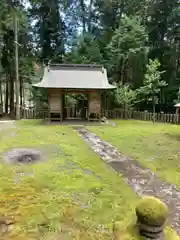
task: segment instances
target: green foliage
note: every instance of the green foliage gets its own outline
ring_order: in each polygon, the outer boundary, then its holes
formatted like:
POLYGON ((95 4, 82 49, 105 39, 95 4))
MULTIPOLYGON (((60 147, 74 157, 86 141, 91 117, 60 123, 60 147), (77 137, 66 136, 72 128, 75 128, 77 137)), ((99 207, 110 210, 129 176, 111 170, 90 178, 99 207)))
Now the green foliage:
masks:
POLYGON ((125 109, 126 110, 131 107, 132 107, 134 102, 135 102, 136 98, 136 91, 131 89, 129 85, 120 85, 115 91, 114 96, 115 94, 115 99, 118 105, 119 105, 125 109))
POLYGON ((30 89, 32 94, 32 95, 29 96, 28 100, 32 102, 33 102, 33 107, 34 107, 38 110, 44 110, 48 108, 48 93, 46 89, 41 89, 34 88, 30 89))
MULTIPOLYGON (((165 71, 163 75, 163 80, 169 85, 164 89, 153 96, 139 94, 140 102, 139 107, 144 109, 146 102, 154 102, 153 106, 158 102, 157 109, 165 111, 173 111, 174 100, 179 89, 180 75, 180 66, 179 62, 180 56, 180 36, 179 31, 180 27, 179 0, 156 1, 140 0, 127 0, 123 1, 115 0, 92 0, 88 1, 82 0, 70 0, 66 1, 62 0, 30 0, 28 5, 26 1, 16 0, 16 13, 18 18, 19 26, 18 40, 19 44, 19 66, 21 79, 23 83, 31 83, 33 79, 32 63, 38 60, 47 64, 48 60, 58 63, 101 63, 107 68, 109 80, 118 84, 129 84, 134 89, 144 86, 143 81, 145 77, 146 65, 149 59, 158 59, 161 65, 161 71, 165 71)), ((14 5, 9 1, 2 0, 0 6, 0 56, 2 65, 1 70, 1 84, 4 79, 8 80, 4 85, 10 86, 14 80, 15 72, 14 55, 14 22, 13 24, 14 5)), ((13 107, 13 90, 7 88, 7 97, 2 96, 7 100, 5 106, 11 99, 11 107, 13 107)))
POLYGON ((147 38, 147 34, 144 27, 137 18, 131 17, 133 18, 124 17, 120 23, 119 26, 114 33, 110 42, 107 48, 109 58, 108 62, 110 66, 109 69, 112 73, 112 77, 116 82, 120 83, 124 83, 132 81, 132 77, 134 77, 134 73, 129 71, 129 65, 133 63, 137 63, 138 59, 140 59, 140 56, 144 55, 144 61, 142 58, 140 65, 136 71, 139 71, 143 66, 145 62, 145 57, 147 53, 147 48, 146 44, 147 38))
POLYGON ((157 59, 153 60, 151 60, 150 58, 149 63, 147 66, 147 70, 145 75, 144 86, 140 87, 137 91, 142 101, 143 99, 143 95, 147 101, 152 101, 153 111, 155 114, 155 106, 158 102, 158 95, 160 92, 161 88, 166 86, 167 85, 165 81, 161 80, 161 75, 165 72, 163 71, 159 71, 160 63, 157 59))
POLYGON ((121 55, 127 55, 131 53, 137 53, 143 50, 143 47, 145 47, 145 43, 147 40, 147 34, 145 30, 144 26, 141 25, 139 19, 135 18, 124 17, 121 22, 119 26, 120 27, 116 29, 115 34, 112 38, 112 41, 109 46, 113 53, 117 53, 121 55))
POLYGON ((72 47, 72 51, 68 54, 67 55, 66 61, 71 63, 71 62, 79 64, 93 64, 97 63, 97 64, 102 62, 102 55, 100 51, 99 47, 96 40, 92 35, 88 34, 83 34, 78 37, 74 44, 74 47, 72 47))
POLYGON ((141 223, 148 224, 154 226, 162 226, 165 222, 167 220, 168 214, 168 209, 166 205, 163 202, 156 198, 151 196, 147 196, 145 197, 144 197, 140 200, 138 205, 136 208, 136 214, 138 219, 141 223))
POLYGON ((174 100, 174 102, 175 104, 180 103, 180 88, 179 86, 179 90, 177 94, 177 99, 174 100))
POLYGON ((69 107, 73 107, 77 104, 77 100, 76 100, 75 96, 69 95, 70 96, 66 96, 66 102, 69 107))
MULTIPOLYGON (((46 109, 47 109, 48 105, 48 93, 47 89, 44 89, 31 87, 30 92, 32 93, 28 99, 30 101, 34 103, 34 107, 39 110, 46 109)), ((34 84, 38 83, 42 79, 44 71, 44 68, 42 64, 38 63, 37 66, 38 68, 31 78, 31 82, 34 84)))
POLYGON ((43 61, 47 64, 49 60, 51 60, 57 62, 62 62, 63 55, 64 53, 64 35, 65 37, 64 29, 65 25, 60 14, 59 7, 59 1, 57 0, 53 0, 50 2, 47 0, 46 1, 42 0, 34 1, 35 0, 31 1, 31 8, 30 10, 31 18, 36 21, 35 25, 36 43, 40 51, 36 53, 40 58, 43 61))
POLYGON ((159 71, 158 68, 160 67, 160 63, 156 58, 154 61, 150 59, 149 62, 149 64, 147 66, 147 71, 145 75, 145 80, 144 84, 146 85, 147 89, 147 91, 151 94, 155 94, 160 92, 160 87, 163 87, 167 85, 164 81, 161 81, 161 76, 164 71, 159 71))

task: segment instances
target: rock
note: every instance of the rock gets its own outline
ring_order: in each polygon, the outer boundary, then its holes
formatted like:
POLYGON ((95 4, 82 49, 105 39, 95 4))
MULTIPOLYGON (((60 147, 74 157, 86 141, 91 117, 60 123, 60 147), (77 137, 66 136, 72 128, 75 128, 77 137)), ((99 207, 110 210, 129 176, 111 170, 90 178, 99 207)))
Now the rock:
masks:
POLYGON ((106 117, 102 117, 101 120, 102 123, 108 123, 108 121, 106 117))
POLYGON ((0 235, 2 235, 6 234, 6 233, 11 231, 13 227, 13 225, 15 222, 15 220, 13 219, 0 219, 0 235))
POLYGON ((137 222, 137 226, 139 230, 140 235, 148 238, 155 239, 162 239, 165 223, 167 219, 168 213, 168 209, 164 202, 161 201, 157 198, 150 196, 146 196, 141 199, 137 207, 136 208, 137 222))
POLYGON ((159 239, 163 234, 164 225, 159 227, 155 226, 151 226, 147 224, 143 224, 139 223, 137 224, 138 226, 140 235, 143 236, 153 239, 159 239))
POLYGON ((144 224, 151 226, 160 227, 164 225, 168 216, 168 209, 164 202, 163 202, 157 198, 150 196, 145 196, 140 200, 138 205, 136 208, 136 213, 138 221, 138 223, 144 224))
POLYGON ((8 225, 6 226, 11 225, 15 223, 15 220, 13 219, 0 219, 0 225, 8 225))

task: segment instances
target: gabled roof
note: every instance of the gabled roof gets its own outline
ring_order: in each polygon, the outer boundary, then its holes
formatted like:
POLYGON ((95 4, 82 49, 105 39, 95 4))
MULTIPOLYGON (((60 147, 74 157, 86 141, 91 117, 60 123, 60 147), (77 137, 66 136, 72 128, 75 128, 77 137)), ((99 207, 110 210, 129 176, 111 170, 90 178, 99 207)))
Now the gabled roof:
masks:
POLYGON ((178 103, 173 106, 176 107, 180 108, 180 103, 178 103))
POLYGON ((100 65, 84 65, 76 64, 78 65, 66 64, 60 64, 58 65, 52 64, 48 67, 44 67, 44 75, 41 82, 33 85, 34 87, 45 88, 78 89, 115 89, 116 87, 110 84, 109 83, 108 81, 106 69, 102 68, 104 67, 100 65))

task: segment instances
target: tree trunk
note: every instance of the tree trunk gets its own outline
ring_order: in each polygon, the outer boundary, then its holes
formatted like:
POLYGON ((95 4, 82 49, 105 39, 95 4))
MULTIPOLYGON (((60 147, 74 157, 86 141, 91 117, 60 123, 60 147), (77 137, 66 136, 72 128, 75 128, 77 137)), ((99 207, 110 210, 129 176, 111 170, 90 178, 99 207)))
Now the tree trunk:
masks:
POLYGON ((20 75, 20 107, 22 110, 23 102, 23 85, 22 78, 20 75))
POLYGON ((124 2, 126 1, 122 0, 121 1, 120 11, 119 18, 119 28, 121 25, 121 20, 123 15, 125 4, 124 2))
POLYGON ((153 99, 153 115, 152 120, 154 124, 155 122, 155 111, 156 113, 155 104, 155 97, 154 95, 152 101, 153 99))
POLYGON ((23 87, 22 91, 23 89, 22 95, 23 93, 23 98, 22 96, 23 100, 23 107, 25 110, 25 104, 26 106, 25 101, 25 88, 23 87))
POLYGON ((124 117, 127 121, 127 107, 126 103, 123 104, 124 112, 124 117))
POLYGON ((86 17, 85 9, 85 5, 84 0, 80 0, 81 14, 83 29, 83 33, 87 32, 86 31, 86 18, 85 15, 86 17))
POLYGON ((124 82, 124 73, 125 63, 126 59, 122 58, 121 72, 120 83, 121 84, 125 83, 124 82))
POLYGON ((13 79, 12 75, 10 75, 10 113, 11 117, 14 117, 15 114, 14 109, 14 77, 13 79))
POLYGON ((92 33, 92 18, 93 8, 92 10, 93 4, 93 0, 90 0, 89 9, 88 25, 88 32, 91 33, 92 33))
POLYGON ((177 78, 179 72, 180 66, 180 41, 177 45, 177 50, 176 50, 177 52, 176 56, 177 54, 176 59, 176 76, 175 77, 177 78))
POLYGON ((23 82, 22 77, 21 75, 19 81, 20 79, 20 110, 22 116, 23 106, 23 82))
POLYGON ((2 83, 0 83, 0 116, 3 112, 3 96, 2 83))
MULTIPOLYGON (((22 107, 23 107, 23 115, 22 116, 23 118, 25 118, 25 88, 24 88, 24 84, 22 88, 22 107)), ((22 83, 23 84, 23 83, 22 83)))
POLYGON ((6 81, 5 96, 5 113, 8 114, 9 106, 9 85, 8 76, 6 73, 6 81))

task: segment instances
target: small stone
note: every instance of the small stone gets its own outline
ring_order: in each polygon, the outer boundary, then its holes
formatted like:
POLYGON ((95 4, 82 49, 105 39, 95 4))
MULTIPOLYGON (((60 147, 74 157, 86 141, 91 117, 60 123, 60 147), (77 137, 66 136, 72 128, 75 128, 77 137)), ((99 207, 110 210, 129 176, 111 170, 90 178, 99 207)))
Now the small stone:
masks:
POLYGON ((108 123, 108 121, 106 117, 102 117, 101 120, 102 123, 108 123))
POLYGON ((15 220, 13 219, 0 219, 0 234, 4 234, 11 231, 13 227, 13 225, 15 222, 15 220))
POLYGON ((11 225, 15 223, 15 220, 13 219, 9 219, 5 220, 5 222, 6 225, 11 225))

